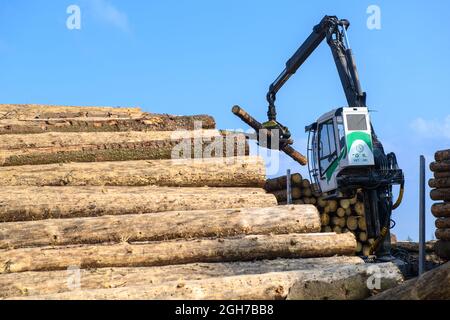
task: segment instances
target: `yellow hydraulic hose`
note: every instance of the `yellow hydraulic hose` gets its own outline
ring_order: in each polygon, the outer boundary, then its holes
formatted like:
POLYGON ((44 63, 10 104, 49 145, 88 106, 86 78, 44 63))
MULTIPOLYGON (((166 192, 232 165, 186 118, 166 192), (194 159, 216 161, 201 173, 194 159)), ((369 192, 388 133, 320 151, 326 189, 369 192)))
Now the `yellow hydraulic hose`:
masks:
POLYGON ((392 210, 396 210, 394 209, 398 208, 402 201, 404 193, 404 184, 403 182, 400 186, 399 196, 398 197, 392 208, 392 210))

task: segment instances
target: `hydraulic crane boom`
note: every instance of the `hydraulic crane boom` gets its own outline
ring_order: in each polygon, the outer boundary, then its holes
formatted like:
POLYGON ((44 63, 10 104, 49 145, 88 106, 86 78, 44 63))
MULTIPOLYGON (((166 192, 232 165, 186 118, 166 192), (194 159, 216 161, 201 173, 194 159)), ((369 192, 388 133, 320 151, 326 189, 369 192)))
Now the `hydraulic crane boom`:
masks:
POLYGON ((366 94, 362 91, 354 58, 347 36, 346 31, 350 24, 347 19, 339 19, 335 16, 325 16, 318 25, 315 26, 311 34, 303 43, 294 54, 287 62, 285 68, 271 85, 267 94, 267 100, 269 104, 268 113, 269 122, 264 125, 269 128, 273 128, 286 129, 284 137, 286 138, 290 135, 287 129, 279 124, 276 120, 276 111, 275 102, 277 93, 292 75, 296 72, 312 53, 321 43, 325 38, 330 47, 344 91, 349 107, 366 107, 366 94))

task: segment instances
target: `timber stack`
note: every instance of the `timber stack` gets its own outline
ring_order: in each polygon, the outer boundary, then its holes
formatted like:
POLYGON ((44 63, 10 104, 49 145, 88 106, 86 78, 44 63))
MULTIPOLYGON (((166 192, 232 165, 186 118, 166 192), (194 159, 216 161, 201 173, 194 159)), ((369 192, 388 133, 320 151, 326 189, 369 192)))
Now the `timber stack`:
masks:
POLYGON ((446 260, 450 260, 450 149, 439 151, 435 152, 435 161, 430 164, 430 168, 433 173, 433 178, 429 180, 429 185, 432 189, 430 193, 431 199, 438 202, 433 204, 431 209, 432 213, 436 219, 435 223, 437 228, 435 235, 438 240, 436 243, 435 248, 436 253, 442 258, 446 260))
MULTIPOLYGON (((207 116, 177 116, 146 113, 137 108, 73 107, 30 105, 0 105, 0 298, 31 299, 362 299, 373 293, 367 288, 366 281, 371 275, 369 266, 353 254, 358 243, 352 233, 333 232, 321 233, 321 218, 316 207, 310 204, 278 206, 276 197, 263 189, 266 180, 264 162, 260 157, 250 156, 245 135, 216 130, 214 118, 207 116)), ((382 290, 393 287, 403 280, 399 270, 391 263, 378 264, 386 276, 382 280, 382 290)))
MULTIPOLYGON (((324 196, 320 194, 314 184, 307 179, 304 179, 300 173, 295 173, 291 175, 291 193, 294 204, 311 204, 317 207, 320 214, 321 226, 321 231, 325 233, 332 232, 337 234, 346 233, 353 233, 357 241, 356 253, 361 256, 368 256, 370 253, 370 248, 375 239, 368 237, 365 216, 365 210, 362 192, 358 192, 352 199, 332 200, 326 200, 324 196)), ((265 190, 275 195, 279 205, 286 205, 287 193, 286 187, 287 183, 287 176, 282 176, 277 178, 267 179, 265 186, 265 190)))

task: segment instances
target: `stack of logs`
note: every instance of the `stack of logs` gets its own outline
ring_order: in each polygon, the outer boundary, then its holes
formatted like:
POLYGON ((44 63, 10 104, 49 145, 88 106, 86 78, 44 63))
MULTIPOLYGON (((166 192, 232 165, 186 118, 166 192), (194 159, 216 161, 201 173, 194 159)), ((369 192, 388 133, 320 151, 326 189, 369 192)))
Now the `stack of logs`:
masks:
MULTIPOLYGON (((321 227, 321 232, 333 232, 338 234, 345 233, 353 233, 357 240, 356 253, 363 256, 369 256, 371 244, 376 240, 367 237, 367 230, 365 216, 365 210, 362 193, 358 192, 356 196, 352 199, 332 200, 326 200, 322 195, 318 193, 316 187, 308 179, 304 179, 299 173, 291 174, 291 191, 293 204, 311 204, 316 206, 320 213, 321 227)), ((287 194, 286 186, 287 178, 286 176, 279 177, 267 180, 265 186, 266 191, 274 194, 277 199, 278 204, 282 205, 286 204, 287 194)))
POLYGON ((436 252, 442 259, 450 260, 450 149, 436 152, 435 155, 435 162, 430 163, 430 168, 434 175, 434 177, 429 180, 429 185, 432 189, 430 193, 431 199, 440 202, 433 204, 431 209, 432 213, 436 218, 435 224, 437 229, 435 233, 437 240, 435 247, 436 252))
MULTIPOLYGON (((319 213, 313 205, 277 206, 276 198, 262 189, 266 179, 264 162, 258 157, 248 156, 248 146, 243 135, 215 131, 215 120, 208 116, 177 116, 148 114, 137 108, 55 107, 33 105, 0 105, 0 298, 78 299, 361 299, 371 294, 365 282, 371 273, 361 259, 353 256, 357 242, 352 233, 322 233, 319 213)), ((403 279, 393 264, 380 264, 378 269, 388 276, 382 278, 382 290, 394 286, 403 279)), ((337 203, 323 202, 322 218, 331 212, 338 218, 337 203)), ((311 194, 304 203, 316 198, 311 194)))

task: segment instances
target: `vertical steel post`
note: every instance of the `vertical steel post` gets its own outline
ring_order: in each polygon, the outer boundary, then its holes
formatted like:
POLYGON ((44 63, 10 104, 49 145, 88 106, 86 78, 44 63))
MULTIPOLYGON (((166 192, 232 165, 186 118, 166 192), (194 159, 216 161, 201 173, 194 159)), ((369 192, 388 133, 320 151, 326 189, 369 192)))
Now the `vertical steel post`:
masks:
POLYGON ((420 157, 420 175, 419 198, 419 275, 423 274, 426 270, 425 269, 425 227, 425 158, 422 154, 420 157))
POLYGON ((291 179, 291 173, 290 169, 287 169, 286 179, 286 183, 287 199, 287 204, 292 204, 292 196, 291 179))

